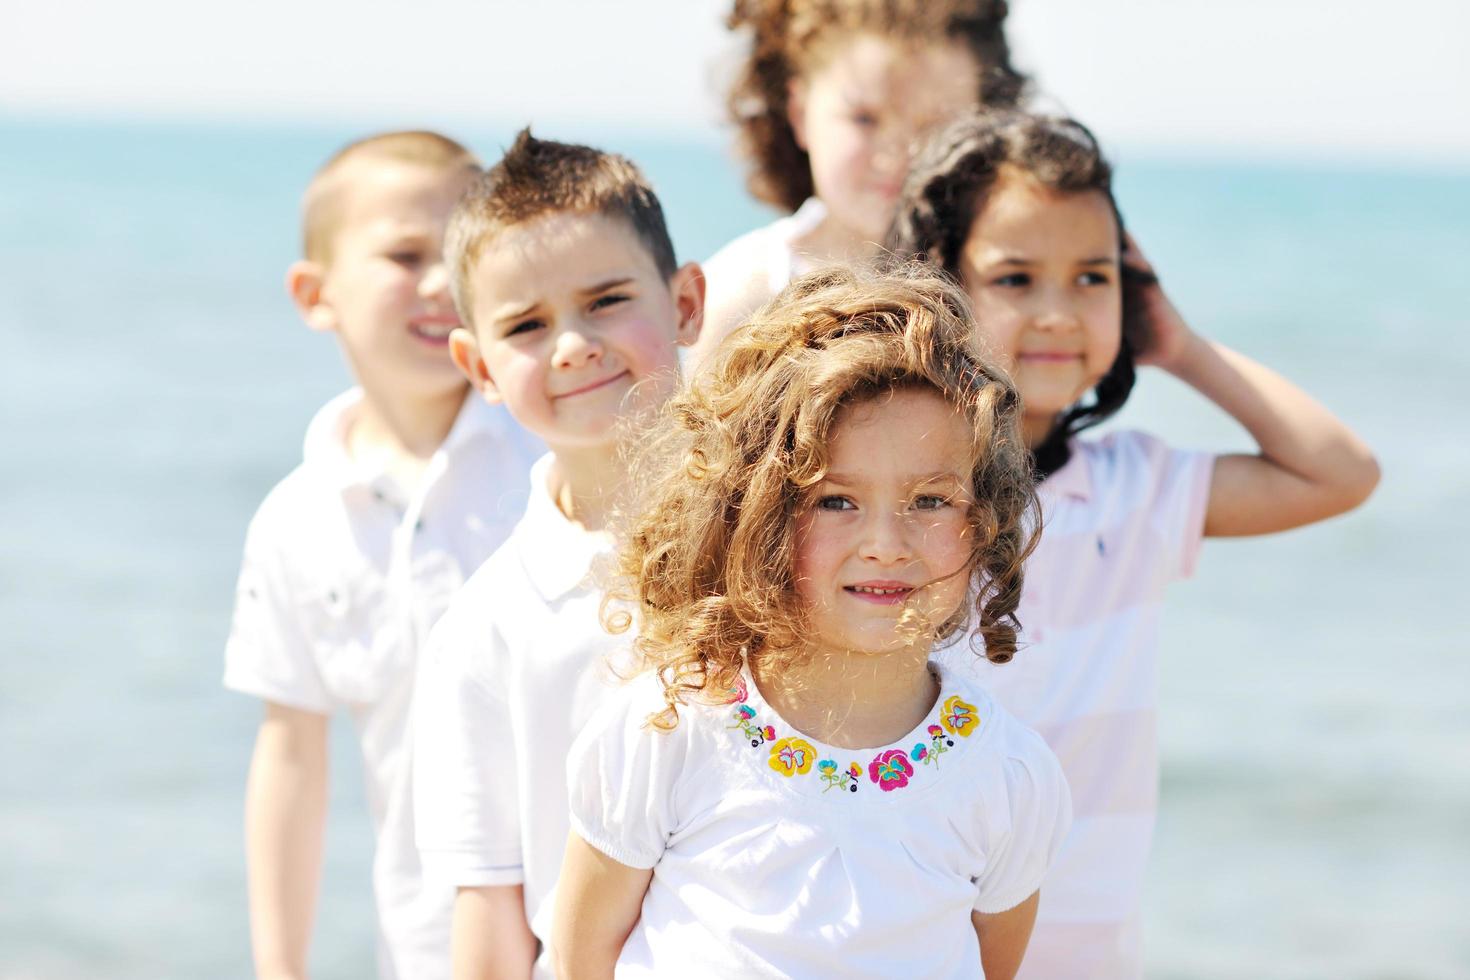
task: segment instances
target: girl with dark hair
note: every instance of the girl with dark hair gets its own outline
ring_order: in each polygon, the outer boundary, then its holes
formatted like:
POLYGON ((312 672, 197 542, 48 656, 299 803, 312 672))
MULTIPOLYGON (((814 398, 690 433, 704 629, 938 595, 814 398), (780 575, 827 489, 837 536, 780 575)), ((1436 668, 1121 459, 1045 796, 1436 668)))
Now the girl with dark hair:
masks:
POLYGON ((1111 171, 1090 131, 1074 121, 999 110, 955 122, 920 154, 905 185, 890 243, 896 251, 930 260, 961 282, 971 299, 978 328, 1015 379, 1023 404, 1023 431, 1039 478, 1045 531, 1028 565, 1019 615, 1024 628, 1022 653, 1004 667, 966 657, 1001 702, 1045 737, 1063 763, 1074 796, 1076 821, 1050 876, 1023 978, 1136 977, 1141 973, 1138 920, 1139 894, 1157 807, 1156 677, 1159 615, 1166 585, 1191 573, 1203 537, 1271 534, 1344 513, 1367 499, 1379 477, 1372 453, 1343 423, 1282 376, 1192 331, 1163 292, 1147 261, 1125 232, 1111 188, 1111 171), (1240 423, 1257 442, 1256 453, 1216 455, 1175 450, 1150 435, 1127 431, 1087 440, 1078 435, 1122 408, 1141 365, 1158 366, 1192 387, 1240 423))
POLYGON ((914 144, 929 131, 980 105, 1015 105, 1024 80, 1012 66, 1004 29, 1006 0, 735 0, 728 24, 748 38, 747 51, 729 95, 728 108, 750 167, 749 186, 754 196, 790 215, 733 240, 705 265, 709 288, 705 325, 693 356, 703 358, 745 317, 797 276, 824 264, 847 262, 876 255, 890 222, 914 144))

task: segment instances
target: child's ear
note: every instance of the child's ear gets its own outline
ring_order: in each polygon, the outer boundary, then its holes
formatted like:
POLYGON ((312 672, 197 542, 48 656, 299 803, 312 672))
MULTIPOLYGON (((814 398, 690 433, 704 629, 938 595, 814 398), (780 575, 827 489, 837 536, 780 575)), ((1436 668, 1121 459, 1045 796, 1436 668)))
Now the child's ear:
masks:
POLYGON ((807 93, 805 82, 799 78, 792 78, 787 85, 787 120, 792 129, 797 144, 803 151, 807 149, 804 132, 805 124, 804 113, 807 93))
POLYGON ((321 331, 333 331, 337 326, 334 308, 321 297, 325 271, 320 263, 303 259, 295 262, 287 269, 286 281, 287 292, 303 319, 311 329, 321 331))
POLYGON ((498 390, 491 377, 479 348, 477 339, 472 331, 464 327, 458 327, 451 332, 449 339, 450 356, 454 363, 486 401, 493 404, 501 400, 498 390))
POLYGON ((687 347, 692 346, 698 338, 703 325, 705 305, 706 280, 699 263, 689 262, 678 268, 670 282, 670 288, 675 302, 679 320, 676 335, 676 345, 687 347))

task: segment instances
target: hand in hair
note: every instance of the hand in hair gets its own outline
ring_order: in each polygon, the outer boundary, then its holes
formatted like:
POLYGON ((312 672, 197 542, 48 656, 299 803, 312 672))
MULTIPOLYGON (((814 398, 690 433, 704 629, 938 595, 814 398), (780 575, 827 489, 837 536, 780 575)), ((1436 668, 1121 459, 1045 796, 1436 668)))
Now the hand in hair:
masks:
POLYGON ((1290 381, 1249 358, 1193 332, 1164 293, 1146 258, 1130 235, 1122 259, 1128 288, 1140 290, 1135 306, 1143 312, 1131 328, 1139 351, 1138 363, 1159 366, 1204 395, 1243 426, 1257 442, 1258 452, 1220 455, 1214 466, 1204 526, 1206 536, 1238 536, 1279 532, 1339 514, 1356 507, 1368 497, 1379 480, 1379 469, 1370 449, 1345 424, 1290 381))
POLYGON ((1188 346, 1192 331, 1164 291, 1155 271, 1132 235, 1125 235, 1125 249, 1121 257, 1122 275, 1125 288, 1131 291, 1136 299, 1130 306, 1137 311, 1137 322, 1131 325, 1134 334, 1136 363, 1142 366, 1154 366, 1169 370, 1180 358, 1188 346))

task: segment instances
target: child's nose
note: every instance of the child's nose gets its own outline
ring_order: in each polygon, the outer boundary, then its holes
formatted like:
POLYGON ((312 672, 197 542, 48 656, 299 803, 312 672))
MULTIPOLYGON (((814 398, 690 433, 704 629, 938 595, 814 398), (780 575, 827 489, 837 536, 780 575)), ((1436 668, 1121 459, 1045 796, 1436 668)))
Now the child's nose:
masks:
POLYGON ((448 302, 450 298, 449 283, 449 275, 447 266, 442 260, 436 262, 427 269, 420 281, 419 292, 424 299, 436 300, 448 302))
POLYGON ((885 564, 891 564, 907 559, 909 554, 906 524, 901 513, 885 513, 880 511, 873 513, 865 525, 861 549, 863 557, 885 564))
POLYGON ((568 325, 558 332, 554 354, 555 363, 561 367, 579 367, 602 356, 602 346, 595 333, 586 329, 580 325, 568 325))
POLYGON ((1076 329, 1081 321, 1076 309, 1065 297, 1055 296, 1042 296, 1032 314, 1033 322, 1037 329, 1059 332, 1076 329))

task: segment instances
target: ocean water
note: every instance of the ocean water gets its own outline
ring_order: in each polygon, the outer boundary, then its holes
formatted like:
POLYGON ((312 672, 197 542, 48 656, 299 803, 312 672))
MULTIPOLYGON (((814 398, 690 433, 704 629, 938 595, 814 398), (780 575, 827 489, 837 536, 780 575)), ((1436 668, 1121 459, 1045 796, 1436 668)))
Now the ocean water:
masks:
MULTIPOLYGON (((260 708, 218 684, 243 528, 261 497, 296 462, 305 421, 347 378, 333 344, 298 324, 280 283, 296 246, 296 197, 315 164, 354 132, 343 129, 236 128, 0 119, 0 503, 0 979, 245 977, 249 972, 241 819, 245 769, 260 708)), ((1470 620, 1464 542, 1470 539, 1470 311, 1470 175, 1130 159, 1120 161, 1120 200, 1132 227, 1196 329, 1258 357, 1299 382, 1354 424, 1377 449, 1386 476, 1375 498, 1355 515, 1270 539, 1209 542, 1197 577, 1171 594, 1162 678, 1162 808, 1146 903, 1150 978, 1449 978, 1470 976, 1470 620)), ((335 729, 332 808, 312 964, 318 979, 365 977, 372 971, 369 836, 351 730, 335 729)), ((661 191, 681 256, 701 257, 768 215, 743 195, 738 170, 721 148, 660 136, 550 131, 546 135, 595 140, 640 159, 661 191)), ((1150 429, 1183 446, 1248 448, 1245 435, 1188 389, 1150 373, 1117 424, 1150 429)), ((461 134, 489 156, 511 136, 509 126, 461 134)))

